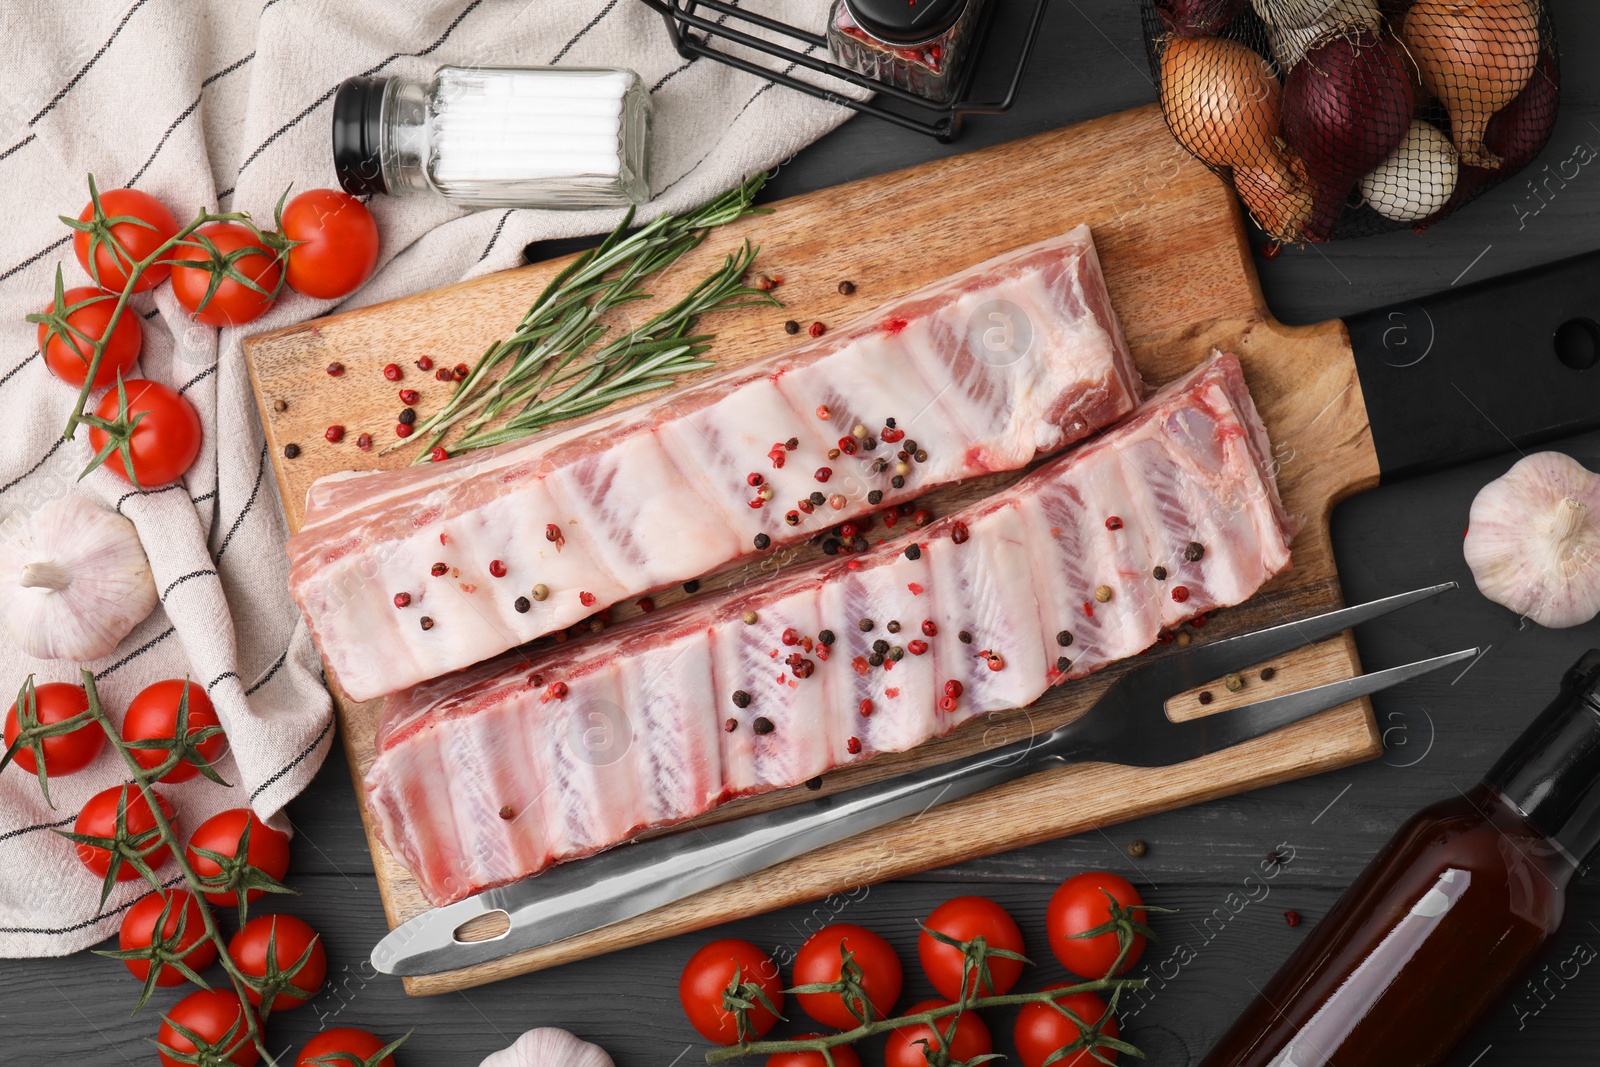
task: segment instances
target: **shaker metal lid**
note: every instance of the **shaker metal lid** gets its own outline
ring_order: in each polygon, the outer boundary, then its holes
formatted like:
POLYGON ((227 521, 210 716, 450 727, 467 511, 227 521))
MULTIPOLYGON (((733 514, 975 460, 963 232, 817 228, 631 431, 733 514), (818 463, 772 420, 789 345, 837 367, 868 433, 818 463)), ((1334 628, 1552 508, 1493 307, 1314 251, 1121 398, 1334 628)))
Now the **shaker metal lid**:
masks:
POLYGON ((389 192, 383 176, 380 158, 382 103, 388 78, 350 77, 340 84, 334 98, 332 138, 334 167, 341 187, 352 195, 389 192))
POLYGON ((935 38, 953 26, 973 0, 843 0, 845 9, 863 30, 882 41, 899 45, 911 45, 935 38))

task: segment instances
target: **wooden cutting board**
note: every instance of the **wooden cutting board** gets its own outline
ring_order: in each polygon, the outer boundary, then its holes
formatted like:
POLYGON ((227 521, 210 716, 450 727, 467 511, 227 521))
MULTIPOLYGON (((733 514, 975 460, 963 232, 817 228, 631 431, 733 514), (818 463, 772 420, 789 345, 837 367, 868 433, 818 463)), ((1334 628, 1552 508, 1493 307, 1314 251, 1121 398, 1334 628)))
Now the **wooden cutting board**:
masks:
MULTIPOLYGON (((1341 598, 1328 533, 1328 514, 1340 498, 1376 484, 1378 469, 1347 334, 1341 322, 1292 329, 1272 321, 1254 274, 1240 211, 1229 190, 1176 144, 1152 106, 779 202, 774 212, 717 232, 658 285, 664 296, 683 290, 745 236, 761 246, 758 267, 779 278, 786 309, 746 309, 707 321, 718 335, 713 355, 724 367, 766 356, 787 346, 784 321, 843 323, 883 302, 991 256, 1087 222, 1093 230, 1113 300, 1141 370, 1152 386, 1173 379, 1218 347, 1238 352, 1274 443, 1283 499, 1303 524, 1293 543, 1294 567, 1245 606, 1220 613, 1195 639, 1254 628, 1336 606, 1341 598), (855 283, 853 295, 839 294, 842 279, 855 283)), ((1048 772, 956 803, 588 935, 463 970, 404 981, 417 996, 456 990, 917 872, 1368 759, 1382 750, 1368 704, 1362 700, 1253 742, 1182 766, 1149 771, 1093 764, 1048 772)), ((415 367, 423 354, 441 365, 469 362, 510 329, 564 260, 514 270, 257 336, 244 344, 291 527, 302 523, 306 490, 318 476, 346 469, 394 468, 409 463, 415 450, 358 452, 356 434, 369 431, 380 446, 394 442, 398 387, 380 373, 386 363, 399 363, 426 416, 449 389, 415 367), (343 443, 328 444, 323 430, 335 422, 347 427, 343 443), (325 372, 334 360, 347 368, 339 378, 325 372)), ((1015 739, 1028 729, 1048 729, 1086 709, 1115 674, 1114 670, 1054 690, 1036 706, 973 723, 921 748, 828 775, 823 789, 834 791, 1015 739)), ((1235 702, 1346 677, 1360 668, 1347 635, 1282 660, 1271 685, 1254 678, 1235 702)), ((395 926, 428 907, 413 880, 376 837, 365 805, 362 810, 388 920, 395 926)), ((336 696, 341 732, 357 786, 372 760, 379 702, 351 703, 336 696)), ((931 494, 928 505, 941 515, 1011 479, 1002 477, 931 494)), ((708 819, 784 805, 792 791, 731 803, 708 819)), ((707 591, 752 578, 748 570, 704 582, 707 591)), ((1202 713, 1194 696, 1173 703, 1174 716, 1202 713)), ((676 589, 655 598, 664 606, 684 596, 676 589)), ((806 547, 791 562, 821 557, 806 547)))

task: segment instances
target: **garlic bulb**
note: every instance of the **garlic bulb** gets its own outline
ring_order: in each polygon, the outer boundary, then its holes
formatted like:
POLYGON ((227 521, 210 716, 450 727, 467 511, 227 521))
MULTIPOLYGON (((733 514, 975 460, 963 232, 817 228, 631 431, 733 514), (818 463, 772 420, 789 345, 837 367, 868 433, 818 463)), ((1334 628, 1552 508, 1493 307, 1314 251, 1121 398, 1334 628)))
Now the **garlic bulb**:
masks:
POLYGON ((1488 598, 1544 626, 1559 628, 1580 625, 1600 614, 1600 478, 1564 453, 1544 452, 1525 457, 1501 477, 1481 490, 1472 504, 1464 554, 1480 590, 1488 598))
POLYGON ((1457 151, 1442 131, 1426 121, 1414 119, 1401 143, 1390 157, 1360 180, 1360 190, 1367 203, 1382 216, 1393 221, 1419 221, 1430 217, 1446 206, 1455 190, 1459 175, 1459 161, 1457 151))
POLYGON ((1377 30, 1381 20, 1381 13, 1376 0, 1289 0, 1290 11, 1277 13, 1284 21, 1274 22, 1264 14, 1269 5, 1281 5, 1285 0, 1255 0, 1255 6, 1267 23, 1269 49, 1280 70, 1287 71, 1298 63, 1313 46, 1328 37, 1343 34, 1358 35, 1368 30, 1377 30), (1307 21, 1291 21, 1303 17, 1307 21))
POLYGON ((152 572, 133 524, 121 515, 106 511, 81 496, 70 493, 45 504, 25 520, 23 528, 0 549, 0 616, 13 643, 34 658, 90 661, 109 654, 134 626, 150 614, 158 600, 152 572))
POLYGON ((524 1033, 510 1047, 492 1054, 482 1061, 479 1067, 614 1067, 611 1057, 598 1046, 580 1039, 567 1031, 556 1028, 537 1028, 524 1033))

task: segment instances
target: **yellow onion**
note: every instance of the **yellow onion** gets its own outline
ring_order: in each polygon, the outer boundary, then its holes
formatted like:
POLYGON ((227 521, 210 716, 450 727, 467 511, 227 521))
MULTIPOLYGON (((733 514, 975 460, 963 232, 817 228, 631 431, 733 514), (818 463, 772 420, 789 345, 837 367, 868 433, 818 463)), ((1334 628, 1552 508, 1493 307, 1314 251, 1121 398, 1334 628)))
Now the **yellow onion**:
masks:
POLYGON ((1484 145, 1484 132, 1495 113, 1515 99, 1527 83, 1537 64, 1540 48, 1539 24, 1530 0, 1417 0, 1405 17, 1402 31, 1404 42, 1418 66, 1424 87, 1444 105, 1450 116, 1452 139, 1465 164, 1488 169, 1498 169, 1502 160, 1484 145))

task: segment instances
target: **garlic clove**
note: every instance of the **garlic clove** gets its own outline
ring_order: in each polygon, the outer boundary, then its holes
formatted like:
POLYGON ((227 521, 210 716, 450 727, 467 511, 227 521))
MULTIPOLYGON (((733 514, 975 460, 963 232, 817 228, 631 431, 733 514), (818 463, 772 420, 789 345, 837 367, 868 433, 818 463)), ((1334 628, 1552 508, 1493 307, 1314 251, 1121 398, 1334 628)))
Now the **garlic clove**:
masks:
POLYGON ((482 1061, 479 1067, 615 1067, 610 1056, 598 1046, 580 1039, 567 1031, 556 1028, 539 1028, 525 1032, 510 1047, 492 1054, 482 1061))
POLYGON ((126 635, 156 607, 157 594, 152 572, 133 524, 123 516, 102 509, 82 496, 71 493, 48 502, 21 523, 21 529, 0 548, 0 618, 10 639, 30 657, 88 662, 109 654, 126 635))
POLYGON ((1600 615, 1600 478, 1564 453, 1544 452, 1525 457, 1500 478, 1484 487, 1473 501, 1463 552, 1480 591, 1488 598, 1546 627, 1559 628, 1580 625, 1600 615))

